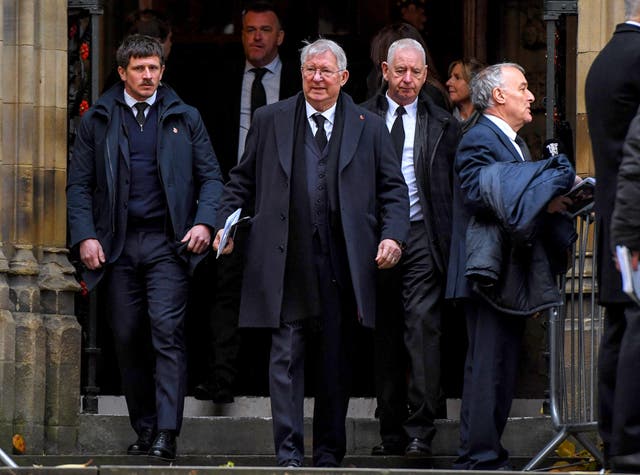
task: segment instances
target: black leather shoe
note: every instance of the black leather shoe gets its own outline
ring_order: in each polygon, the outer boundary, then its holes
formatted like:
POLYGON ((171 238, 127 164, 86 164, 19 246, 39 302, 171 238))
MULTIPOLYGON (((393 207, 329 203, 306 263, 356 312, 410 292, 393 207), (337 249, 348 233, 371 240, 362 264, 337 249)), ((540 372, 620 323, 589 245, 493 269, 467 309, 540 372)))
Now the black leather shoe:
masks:
POLYGON ((166 430, 160 430, 157 435, 151 447, 148 452, 148 456, 165 461, 174 461, 176 457, 177 444, 176 443, 176 437, 174 431, 166 430))
POLYGON ((513 467, 509 464, 505 464, 507 465, 504 465, 495 469, 495 471, 514 471, 513 467))
POLYGON ((229 387, 223 386, 221 387, 217 387, 213 393, 212 398, 213 402, 217 404, 228 404, 234 402, 234 395, 232 390, 229 387))
POLYGON ((230 387, 226 385, 222 385, 207 383, 203 383, 198 385, 194 388, 193 395, 197 400, 211 400, 217 404, 226 404, 234 402, 234 394, 230 387))
POLYGON ((432 453, 430 445, 425 440, 418 438, 411 438, 409 443, 406 447, 405 452, 405 456, 410 457, 431 457, 432 453))
POLYGON ((392 456, 403 455, 405 450, 403 445, 392 444, 383 442, 377 445, 372 448, 371 455, 374 456, 392 456))
POLYGON ((619 473, 640 473, 640 453, 633 453, 626 455, 621 455, 613 456, 609 457, 609 463, 612 472, 619 473))
POLYGON ((213 396, 213 389, 211 385, 207 383, 202 383, 195 386, 193 393, 194 398, 198 400, 212 400, 213 396))
POLYGON ((143 428, 140 432, 136 441, 128 447, 127 452, 128 455, 146 455, 148 452, 154 440, 155 436, 155 431, 151 428, 143 428))

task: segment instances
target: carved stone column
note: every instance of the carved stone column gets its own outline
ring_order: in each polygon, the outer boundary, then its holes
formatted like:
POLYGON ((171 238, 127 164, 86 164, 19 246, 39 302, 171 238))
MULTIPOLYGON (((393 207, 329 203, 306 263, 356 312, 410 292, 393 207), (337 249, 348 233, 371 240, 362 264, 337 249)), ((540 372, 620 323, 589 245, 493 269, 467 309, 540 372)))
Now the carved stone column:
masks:
POLYGON ((76 448, 79 418, 81 342, 81 328, 74 314, 74 294, 81 288, 73 276, 74 269, 67 259, 67 249, 45 247, 39 276, 40 298, 47 338, 46 351, 45 439, 45 452, 50 453, 72 453, 76 448))
MULTIPOLYGON (((4 242, 9 264, 0 259, 0 381, 3 389, 0 398, 0 431, 11 432, 8 421, 12 420, 13 430, 25 436, 28 453, 70 452, 74 450, 78 421, 80 377, 80 330, 73 311, 73 297, 78 288, 66 255, 66 209, 65 194, 67 159, 67 0, 0 0, 0 65, 0 104, 3 119, 0 123, 0 240, 4 242)), ((5 450, 10 449, 11 439, 1 432, 0 444, 5 450)))
MULTIPOLYGON (((15 403, 14 389, 15 385, 15 323, 10 308, 9 286, 6 275, 9 270, 9 265, 4 253, 2 241, 0 244, 0 388, 3 388, 0 392, 0 441, 10 441, 13 434, 13 418, 15 403)), ((6 448, 8 442, 4 442, 1 447, 6 448)))
POLYGON ((473 57, 482 62, 487 62, 487 29, 486 20, 488 13, 488 7, 487 0, 464 0, 463 7, 463 22, 464 26, 463 51, 465 57, 473 57))
POLYGON ((40 310, 40 293, 37 280, 39 272, 39 266, 33 254, 33 247, 29 245, 15 245, 15 254, 11 260, 9 268, 10 300, 13 306, 13 315, 15 322, 15 387, 14 430, 22 435, 28 443, 27 453, 42 453, 44 448, 44 407, 46 390, 45 379, 46 345, 46 332, 40 310))

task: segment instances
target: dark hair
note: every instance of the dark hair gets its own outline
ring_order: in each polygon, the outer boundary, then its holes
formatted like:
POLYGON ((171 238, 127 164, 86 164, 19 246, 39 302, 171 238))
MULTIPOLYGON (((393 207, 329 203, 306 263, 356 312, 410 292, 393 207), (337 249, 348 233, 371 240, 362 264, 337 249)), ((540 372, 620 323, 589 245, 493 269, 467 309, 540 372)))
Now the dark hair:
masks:
POLYGON ((402 21, 402 9, 407 7, 412 4, 419 8, 425 8, 425 0, 396 0, 394 3, 394 7, 396 7, 392 9, 392 19, 395 20, 402 21))
POLYGON ((419 6, 424 7, 425 3, 425 0, 397 0, 396 3, 397 7, 401 8, 410 5, 410 4, 414 4, 419 6))
POLYGON ((282 30, 282 21, 279 13, 274 4, 269 1, 265 0, 257 0, 251 2, 246 5, 241 14, 242 18, 249 12, 260 13, 269 12, 273 12, 278 20, 278 24, 282 30))
POLYGON ((153 56, 159 57, 161 65, 164 65, 164 58, 162 46, 158 39, 150 36, 138 34, 134 34, 126 37, 119 47, 116 53, 116 59, 118 66, 126 69, 131 58, 145 58, 153 56))
POLYGON ((450 77, 453 69, 457 64, 461 64, 463 79, 469 84, 475 75, 482 70, 486 65, 474 58, 463 58, 458 60, 453 61, 449 66, 448 71, 448 77, 450 77))
POLYGON ((169 19, 164 15, 156 10, 148 9, 136 11, 130 14, 125 21, 128 26, 127 31, 127 35, 140 34, 157 38, 164 43, 171 32, 171 25, 169 19))

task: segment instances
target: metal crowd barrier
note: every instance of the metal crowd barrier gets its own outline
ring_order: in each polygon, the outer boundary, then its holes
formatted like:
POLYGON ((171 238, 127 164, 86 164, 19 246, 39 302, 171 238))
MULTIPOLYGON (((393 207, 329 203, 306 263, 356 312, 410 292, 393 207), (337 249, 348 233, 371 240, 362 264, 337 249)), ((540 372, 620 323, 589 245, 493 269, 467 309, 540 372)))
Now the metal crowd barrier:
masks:
POLYGON ((0 447, 0 461, 1 461, 7 466, 13 468, 18 468, 18 466, 0 447))
POLYGON ((579 237, 574 246, 575 261, 571 270, 561 278, 560 286, 564 297, 564 306, 550 310, 548 332, 549 340, 550 384, 549 405, 551 418, 556 435, 522 470, 529 471, 536 469, 562 442, 572 437, 602 465, 603 458, 592 433, 597 433, 597 369, 598 351, 603 329, 604 311, 596 302, 597 296, 596 242, 597 230, 590 210, 577 217, 576 225, 579 237))

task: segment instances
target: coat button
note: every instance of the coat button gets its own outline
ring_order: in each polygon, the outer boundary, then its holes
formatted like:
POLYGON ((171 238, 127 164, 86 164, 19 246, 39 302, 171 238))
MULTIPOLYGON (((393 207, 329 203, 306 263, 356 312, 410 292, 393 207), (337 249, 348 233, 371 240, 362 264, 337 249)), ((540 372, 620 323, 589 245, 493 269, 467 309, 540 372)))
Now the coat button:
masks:
POLYGON ((278 249, 280 252, 284 252, 284 247, 283 245, 280 245, 279 244, 278 249))
POLYGON ((281 213, 280 218, 283 222, 284 221, 286 220, 286 216, 285 215, 281 213))

